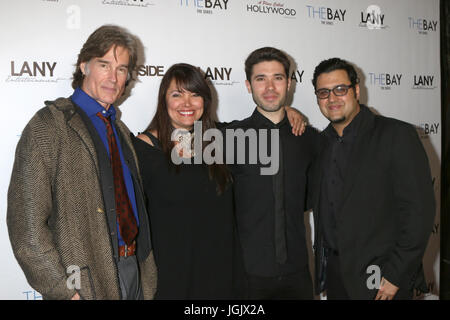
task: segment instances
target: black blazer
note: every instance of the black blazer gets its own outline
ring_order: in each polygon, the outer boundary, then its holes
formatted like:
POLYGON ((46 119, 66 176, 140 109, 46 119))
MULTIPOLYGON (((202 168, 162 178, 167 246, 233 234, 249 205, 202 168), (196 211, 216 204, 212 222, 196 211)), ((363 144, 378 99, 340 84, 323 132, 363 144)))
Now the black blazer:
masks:
MULTIPOLYGON (((429 165, 425 151, 416 131, 412 125, 395 119, 375 115, 366 107, 361 105, 362 120, 349 161, 345 178, 342 205, 337 212, 337 242, 343 282, 351 299, 374 299, 377 289, 368 290, 367 281, 374 272, 366 269, 371 265, 378 265, 381 270, 381 276, 402 289, 419 288, 423 291, 427 290, 423 274, 422 259, 431 232, 435 214, 435 201, 429 165)), ((324 291, 324 268, 325 260, 319 214, 320 187, 322 182, 323 150, 328 146, 322 132, 321 139, 321 151, 311 173, 310 185, 312 203, 314 210, 315 232, 316 292, 324 291)))

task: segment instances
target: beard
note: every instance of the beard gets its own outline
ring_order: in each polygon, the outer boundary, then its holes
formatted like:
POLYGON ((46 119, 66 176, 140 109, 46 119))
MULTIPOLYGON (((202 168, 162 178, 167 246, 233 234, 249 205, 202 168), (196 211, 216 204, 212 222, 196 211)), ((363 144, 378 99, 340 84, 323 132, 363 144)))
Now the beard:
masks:
POLYGON ((346 119, 344 115, 343 117, 335 119, 332 119, 328 118, 329 121, 333 124, 337 124, 345 122, 346 119))
POLYGON ((253 94, 252 95, 254 101, 256 105, 266 112, 276 112, 280 110, 285 104, 287 92, 280 100, 278 103, 269 104, 265 103, 253 94))

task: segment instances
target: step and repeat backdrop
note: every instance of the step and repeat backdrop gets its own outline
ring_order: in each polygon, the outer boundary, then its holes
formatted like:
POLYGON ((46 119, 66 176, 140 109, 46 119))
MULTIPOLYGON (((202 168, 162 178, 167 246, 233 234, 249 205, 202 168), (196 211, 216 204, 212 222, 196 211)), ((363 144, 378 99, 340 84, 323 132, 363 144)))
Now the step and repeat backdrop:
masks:
MULTIPOLYGON (((440 29, 438 0, 277 0, 16 0, 0 2, 0 31, 2 46, 0 53, 0 89, 2 101, 1 149, 0 168, 0 249, 3 258, 0 267, 0 299, 42 299, 41 295, 29 286, 12 253, 6 225, 7 193, 16 145, 24 127, 35 112, 44 106, 44 101, 71 95, 71 78, 79 50, 89 35, 102 24, 116 24, 126 28, 140 39, 141 54, 136 73, 139 79, 120 101, 119 107, 123 120, 135 134, 143 130, 149 123, 155 111, 159 83, 166 70, 174 63, 186 62, 200 67, 213 85, 218 120, 227 121, 249 117, 255 106, 245 87, 244 61, 250 52, 264 46, 273 46, 285 51, 293 61, 290 76, 293 81, 289 102, 306 116, 311 125, 321 130, 329 124, 319 111, 311 82, 314 68, 321 60, 339 56, 355 64, 361 80, 361 101, 381 115, 398 118, 416 126, 430 160, 438 209, 440 204, 441 120, 440 111, 440 29)), ((440 217, 439 208, 424 261, 430 294, 417 294, 416 299, 437 299, 439 292, 439 259, 440 217)))

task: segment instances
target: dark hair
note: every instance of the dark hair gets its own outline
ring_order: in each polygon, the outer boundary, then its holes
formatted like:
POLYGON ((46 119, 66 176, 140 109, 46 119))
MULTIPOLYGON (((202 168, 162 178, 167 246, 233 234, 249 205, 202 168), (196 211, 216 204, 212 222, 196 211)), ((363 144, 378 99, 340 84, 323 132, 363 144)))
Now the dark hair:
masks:
MULTIPOLYGON (((203 98, 204 105, 202 117, 201 117, 203 134, 206 130, 216 127, 211 108, 212 102, 212 97, 211 90, 200 69, 189 64, 181 63, 171 66, 167 71, 163 77, 159 88, 157 109, 155 115, 152 120, 146 131, 151 131, 153 130, 157 132, 161 147, 167 158, 170 166, 175 166, 171 160, 171 152, 175 144, 170 138, 174 129, 167 108, 166 94, 169 88, 171 81, 175 80, 178 88, 198 94, 203 98)), ((224 164, 212 164, 208 166, 210 179, 216 180, 217 184, 217 191, 219 195, 224 191, 228 183, 231 182, 231 176, 224 164)), ((210 143, 203 141, 202 150, 210 143)), ((175 169, 179 170, 178 165, 175 169)))
POLYGON ((97 29, 90 35, 80 51, 76 65, 76 69, 73 75, 72 87, 75 89, 82 86, 84 76, 80 68, 81 63, 90 61, 93 58, 102 57, 113 47, 118 47, 116 46, 124 47, 128 52, 130 56, 128 66, 128 76, 126 86, 129 84, 130 80, 133 80, 133 71, 135 68, 137 60, 137 42, 134 36, 129 33, 128 31, 121 27, 113 25, 103 25, 97 29))
POLYGON ((287 77, 289 76, 290 62, 286 54, 278 49, 271 47, 264 47, 256 50, 251 53, 247 58, 245 62, 245 71, 247 80, 250 81, 252 73, 253 66, 261 62, 270 61, 276 61, 280 62, 283 66, 287 77))
POLYGON ((331 59, 324 60, 315 68, 312 81, 315 90, 317 90, 316 85, 318 77, 323 73, 328 73, 337 70, 345 70, 351 82, 351 86, 357 84, 359 81, 355 68, 351 64, 344 60, 339 58, 329 58, 331 59))

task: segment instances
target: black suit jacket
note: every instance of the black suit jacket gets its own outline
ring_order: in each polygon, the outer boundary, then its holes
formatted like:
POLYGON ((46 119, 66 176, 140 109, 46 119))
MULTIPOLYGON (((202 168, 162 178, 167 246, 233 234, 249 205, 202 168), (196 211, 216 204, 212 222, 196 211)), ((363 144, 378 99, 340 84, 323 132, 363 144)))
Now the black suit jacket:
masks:
MULTIPOLYGON (((345 176, 342 205, 338 210, 336 218, 337 232, 337 242, 343 282, 351 299, 371 299, 375 297, 376 289, 368 290, 367 280, 374 274, 368 267, 372 265, 380 267, 381 276, 402 289, 420 288, 426 290, 423 274, 422 259, 431 232, 435 214, 435 201, 428 159, 414 126, 398 120, 375 115, 366 106, 361 106, 362 120, 350 158, 345 176)), ((320 186, 322 181, 323 151, 328 145, 322 133, 321 151, 312 171, 311 188, 311 200, 314 208, 316 268, 316 288, 318 292, 324 291, 324 268, 325 260, 319 213, 320 186)))

